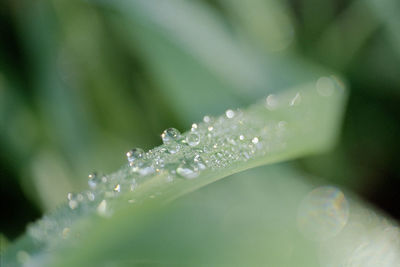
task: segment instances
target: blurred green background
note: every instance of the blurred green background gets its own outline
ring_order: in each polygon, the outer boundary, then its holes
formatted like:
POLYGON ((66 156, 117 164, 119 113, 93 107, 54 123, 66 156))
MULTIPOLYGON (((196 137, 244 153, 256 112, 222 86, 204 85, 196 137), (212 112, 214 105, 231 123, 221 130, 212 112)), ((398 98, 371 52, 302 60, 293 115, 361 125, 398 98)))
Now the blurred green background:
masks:
POLYGON ((49 0, 5 0, 0 5, 0 171, 2 215, 0 232, 12 240, 24 231, 27 223, 36 219, 62 202, 68 192, 84 189, 89 172, 111 173, 126 163, 125 152, 134 146, 148 149, 161 143, 159 136, 163 129, 173 126, 183 131, 205 114, 218 115, 228 108, 246 106, 274 91, 281 90, 334 73, 340 73, 347 83, 351 93, 338 146, 329 153, 298 160, 297 166, 314 177, 324 177, 325 181, 347 187, 383 209, 396 218, 400 217, 398 190, 400 186, 399 141, 400 129, 400 3, 396 0, 287 0, 223 0, 193 1, 115 0, 111 1, 49 0))

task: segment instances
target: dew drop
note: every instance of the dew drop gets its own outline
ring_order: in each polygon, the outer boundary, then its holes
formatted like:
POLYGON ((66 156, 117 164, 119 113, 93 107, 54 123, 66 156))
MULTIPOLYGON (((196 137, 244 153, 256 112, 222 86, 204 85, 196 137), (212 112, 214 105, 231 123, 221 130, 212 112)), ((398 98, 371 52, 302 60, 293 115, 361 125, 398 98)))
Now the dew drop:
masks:
POLYGON ((209 123, 211 120, 212 119, 208 116, 204 116, 203 119, 203 120, 205 123, 209 123))
POLYGON ((300 92, 297 92, 297 93, 290 102, 289 105, 292 106, 296 106, 300 104, 301 102, 301 98, 302 100, 300 92))
POLYGON ((142 176, 146 176, 154 173, 155 171, 155 170, 151 161, 147 161, 149 162, 144 162, 142 166, 141 167, 137 169, 137 172, 142 176))
POLYGON ((119 193, 121 190, 121 185, 120 184, 116 184, 114 188, 113 189, 114 192, 119 193))
POLYGON ((70 228, 66 227, 62 230, 61 234, 62 238, 66 239, 68 236, 70 232, 70 228))
POLYGON ((199 126, 195 123, 193 123, 191 127, 191 131, 196 131, 198 127, 199 126))
POLYGON ((134 148, 132 149, 126 153, 127 158, 130 164, 132 165, 136 160, 141 159, 142 159, 145 153, 143 149, 139 148, 134 148))
POLYGON ((99 179, 96 172, 94 172, 88 175, 88 183, 89 187, 93 189, 98 185, 99 181, 99 179))
POLYGON ((244 135, 240 135, 239 138, 240 140, 244 140, 244 138, 245 140, 244 135))
POLYGON ((76 195, 72 193, 68 193, 67 196, 68 201, 69 199, 68 204, 71 210, 73 210, 77 208, 79 203, 78 204, 78 200, 77 195, 76 195))
POLYGON ((225 114, 228 119, 232 119, 235 115, 235 112, 233 110, 229 109, 227 110, 226 110, 225 114))
POLYGON ((208 131, 211 131, 209 132, 213 131, 214 127, 213 126, 209 126, 208 129, 208 131))
POLYGON ((94 201, 95 199, 95 194, 93 192, 89 191, 87 191, 86 194, 89 201, 94 201))
POLYGON ((107 208, 107 204, 106 200, 103 199, 97 207, 97 213, 102 216, 106 216, 107 208))
POLYGON ((165 130, 164 131, 161 136, 164 144, 170 144, 170 143, 175 141, 176 142, 180 137, 180 133, 177 129, 173 128, 169 128, 165 130))
POLYGON ((253 145, 254 144, 257 144, 259 142, 259 138, 258 137, 254 137, 252 140, 253 145))
POLYGON ((189 146, 195 147, 193 146, 197 146, 200 142, 200 138, 199 134, 198 134, 194 132, 190 133, 189 133, 186 138, 186 142, 190 145, 189 146))
POLYGON ((176 169, 176 173, 181 176, 188 179, 193 179, 199 176, 199 172, 198 169, 191 164, 185 162, 181 164, 180 164, 178 168, 176 169))
POLYGON ((198 169, 202 170, 206 169, 206 168, 205 164, 200 155, 196 155, 193 159, 193 162, 197 165, 198 169))
POLYGON ((266 98, 266 105, 267 109, 271 110, 275 110, 278 106, 278 100, 275 95, 271 94, 266 98))

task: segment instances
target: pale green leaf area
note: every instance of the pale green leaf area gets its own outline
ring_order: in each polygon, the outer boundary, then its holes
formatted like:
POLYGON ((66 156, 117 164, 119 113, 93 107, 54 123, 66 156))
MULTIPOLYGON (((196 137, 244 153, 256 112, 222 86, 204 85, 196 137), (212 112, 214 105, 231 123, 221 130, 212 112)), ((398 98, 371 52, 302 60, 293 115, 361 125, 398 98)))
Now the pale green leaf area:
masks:
MULTIPOLYGON (((93 237, 108 240, 107 244, 114 247, 109 237, 104 236, 112 233, 102 230, 108 223, 129 211, 132 217, 116 221, 126 224, 132 219, 138 223, 153 213, 154 209, 200 187, 237 172, 257 166, 289 159, 308 154, 313 154, 326 150, 334 143, 344 106, 346 95, 343 85, 336 77, 322 77, 316 81, 275 95, 269 95, 261 101, 243 110, 237 109, 229 110, 219 117, 205 116, 202 123, 193 124, 191 130, 181 135, 176 129, 167 129, 162 136, 164 144, 147 152, 137 149, 128 153, 130 163, 117 172, 107 176, 91 175, 89 183, 92 189, 81 193, 69 195, 67 204, 29 228, 28 236, 20 242, 28 244, 27 252, 32 254, 32 262, 44 260, 49 256, 42 251, 59 249, 71 243, 76 246, 94 249, 93 253, 97 253, 105 247, 95 247, 84 243, 93 241, 93 237)), ((22 247, 17 243, 8 255, 12 258, 22 247)), ((84 257, 90 259, 90 252, 84 257)))

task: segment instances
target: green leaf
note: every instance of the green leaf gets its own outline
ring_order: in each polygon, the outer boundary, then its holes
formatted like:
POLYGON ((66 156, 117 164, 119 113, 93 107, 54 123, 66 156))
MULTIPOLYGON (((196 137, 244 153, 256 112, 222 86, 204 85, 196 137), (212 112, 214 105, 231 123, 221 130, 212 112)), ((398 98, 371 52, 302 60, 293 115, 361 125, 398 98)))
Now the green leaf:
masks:
POLYGON ((136 155, 131 164, 124 167, 116 173, 106 176, 93 176, 90 183, 94 189, 80 194, 69 196, 69 203, 43 219, 28 229, 28 235, 13 247, 6 256, 6 261, 13 261, 18 251, 25 251, 31 255, 31 261, 39 263, 50 259, 46 252, 72 246, 77 246, 86 248, 82 255, 69 258, 69 261, 93 260, 106 250, 114 246, 118 246, 118 238, 112 239, 113 232, 102 231, 110 223, 118 229, 128 227, 132 224, 143 222, 160 207, 181 196, 237 172, 261 165, 290 159, 308 154, 318 153, 331 147, 335 140, 346 97, 346 93, 340 83, 333 77, 325 78, 314 83, 304 85, 276 95, 269 95, 266 99, 243 110, 229 110, 223 115, 217 118, 205 117, 204 122, 193 125, 191 130, 181 135, 175 130, 169 130, 163 134, 164 144, 145 153, 138 150, 130 156, 136 155), (98 239, 97 246, 90 245, 98 239), (111 217, 112 221, 101 217, 111 217), (102 244, 99 240, 109 240, 102 244))

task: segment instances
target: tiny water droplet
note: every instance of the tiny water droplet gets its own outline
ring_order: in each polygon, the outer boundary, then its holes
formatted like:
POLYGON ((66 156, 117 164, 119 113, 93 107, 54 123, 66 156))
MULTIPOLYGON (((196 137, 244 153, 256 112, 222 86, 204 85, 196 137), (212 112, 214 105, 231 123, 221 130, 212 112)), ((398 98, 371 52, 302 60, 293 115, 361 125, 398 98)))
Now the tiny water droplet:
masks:
POLYGON ((267 109, 271 110, 275 110, 278 106, 279 103, 278 100, 275 95, 271 94, 266 98, 266 105, 267 109))
POLYGON ((186 138, 186 142, 190 145, 189 146, 195 147, 193 146, 197 146, 200 142, 200 138, 199 134, 198 134, 194 132, 190 133, 189 133, 186 138))
POLYGON ((94 201, 95 199, 95 194, 93 192, 89 191, 87 191, 87 197, 89 201, 94 201))
POLYGON ((73 210, 77 208, 79 203, 78 204, 78 199, 76 194, 70 193, 67 194, 67 199, 69 200, 68 202, 69 208, 73 210))
POLYGON ((195 164, 197 164, 198 169, 202 170, 206 169, 205 163, 204 162, 200 155, 196 155, 193 160, 195 164))
POLYGON ((213 131, 214 127, 213 126, 209 126, 208 129, 208 131, 213 131))
POLYGON ((292 106, 296 106, 300 104, 301 102, 301 98, 302 100, 300 92, 297 92, 296 94, 290 102, 289 105, 292 106))
POLYGON ((127 158, 130 164, 131 164, 137 160, 140 159, 142 159, 145 153, 143 149, 139 148, 134 148, 132 149, 126 153, 127 158))
POLYGON ((161 136, 164 144, 170 144, 170 143, 175 141, 176 142, 180 137, 180 133, 177 129, 173 128, 169 128, 165 130, 164 131, 161 136))
POLYGON ((204 116, 203 119, 203 120, 205 123, 209 123, 211 120, 212 119, 208 116, 204 116))
POLYGON ((70 228, 66 227, 62 230, 61 236, 62 234, 62 238, 66 239, 68 237, 70 230, 70 228))
POLYGON ((107 204, 106 200, 103 199, 97 207, 97 213, 102 216, 106 216, 107 208, 107 204))
POLYGON ((229 109, 225 112, 227 118, 230 119, 234 117, 235 116, 235 112, 233 110, 229 109))
POLYGON ((244 138, 245 140, 244 135, 240 135, 239 138, 240 140, 244 140, 244 138))
POLYGON ((113 187, 113 191, 119 193, 121 190, 121 185, 120 184, 116 184, 114 188, 113 187))
POLYGON ((254 137, 252 140, 253 145, 254 144, 257 144, 259 141, 258 137, 254 137))
POLYGON ((191 131, 196 131, 198 127, 199 126, 195 123, 193 123, 191 127, 191 131))
POLYGON ((88 184, 90 188, 94 189, 97 185, 99 183, 99 179, 96 172, 94 172, 88 175, 88 184))

